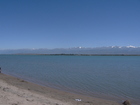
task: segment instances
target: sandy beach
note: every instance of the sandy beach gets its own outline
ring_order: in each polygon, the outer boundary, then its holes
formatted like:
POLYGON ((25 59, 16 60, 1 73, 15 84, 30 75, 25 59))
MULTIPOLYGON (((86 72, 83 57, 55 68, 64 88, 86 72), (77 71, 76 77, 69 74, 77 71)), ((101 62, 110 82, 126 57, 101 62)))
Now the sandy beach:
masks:
POLYGON ((17 78, 7 75, 0 73, 0 105, 121 105, 123 104, 119 103, 113 101, 96 98, 90 97, 88 97, 81 95, 70 93, 58 90, 47 87, 45 87, 32 83, 25 81, 21 79, 17 78))

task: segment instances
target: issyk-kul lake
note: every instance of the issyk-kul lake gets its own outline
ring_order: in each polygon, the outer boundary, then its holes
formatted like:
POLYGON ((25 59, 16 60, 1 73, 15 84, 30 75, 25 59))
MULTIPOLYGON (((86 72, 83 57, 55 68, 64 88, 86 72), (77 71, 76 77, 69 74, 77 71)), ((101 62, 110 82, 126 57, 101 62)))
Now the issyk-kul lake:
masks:
POLYGON ((47 86, 65 91, 71 92, 74 93, 81 94, 93 97, 109 98, 113 97, 115 99, 123 99, 121 100, 129 99, 136 102, 140 102, 139 100, 140 98, 140 56, 76 56, 44 55, 0 55, 0 67, 2 68, 2 72, 13 76, 18 77, 23 79, 40 85, 47 86))

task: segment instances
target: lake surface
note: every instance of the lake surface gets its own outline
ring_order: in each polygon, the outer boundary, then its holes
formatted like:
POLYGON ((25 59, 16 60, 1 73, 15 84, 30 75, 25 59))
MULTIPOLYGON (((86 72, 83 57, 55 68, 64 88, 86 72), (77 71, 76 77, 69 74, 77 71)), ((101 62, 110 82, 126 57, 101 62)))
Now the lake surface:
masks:
POLYGON ((34 55, 0 55, 0 67, 2 68, 2 72, 14 76, 19 77, 28 81, 36 83, 42 85, 47 86, 58 89, 71 92, 78 93, 90 96, 95 96, 100 97, 105 96, 117 98, 128 99, 133 100, 138 102, 140 98, 140 56, 60 56, 34 55))

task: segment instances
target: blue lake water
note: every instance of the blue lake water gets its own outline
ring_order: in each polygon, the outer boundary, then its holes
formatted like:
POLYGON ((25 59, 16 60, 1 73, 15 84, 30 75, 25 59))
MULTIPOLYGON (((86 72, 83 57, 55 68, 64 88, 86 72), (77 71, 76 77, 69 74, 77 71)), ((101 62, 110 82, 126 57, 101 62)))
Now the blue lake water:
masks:
POLYGON ((35 55, 0 55, 0 66, 5 74, 7 74, 21 78, 38 84, 55 88, 60 89, 65 91, 74 92, 90 96, 98 96, 98 97, 106 95, 113 97, 125 99, 129 99, 138 101, 140 98, 140 56, 57 56, 35 55))

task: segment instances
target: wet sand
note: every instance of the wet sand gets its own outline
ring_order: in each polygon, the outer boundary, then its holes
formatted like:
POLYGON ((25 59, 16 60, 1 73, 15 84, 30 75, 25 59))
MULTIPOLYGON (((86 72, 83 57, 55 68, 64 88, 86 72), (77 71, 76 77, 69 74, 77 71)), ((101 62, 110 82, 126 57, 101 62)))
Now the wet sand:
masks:
POLYGON ((47 87, 42 86, 32 83, 28 82, 18 78, 7 75, 0 73, 0 105, 123 105, 120 103, 118 103, 114 101, 101 99, 99 98, 89 97, 72 93, 70 93, 54 89, 47 87))

